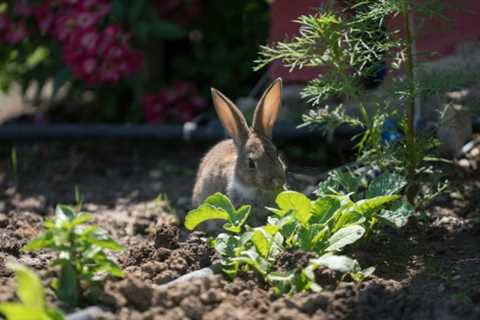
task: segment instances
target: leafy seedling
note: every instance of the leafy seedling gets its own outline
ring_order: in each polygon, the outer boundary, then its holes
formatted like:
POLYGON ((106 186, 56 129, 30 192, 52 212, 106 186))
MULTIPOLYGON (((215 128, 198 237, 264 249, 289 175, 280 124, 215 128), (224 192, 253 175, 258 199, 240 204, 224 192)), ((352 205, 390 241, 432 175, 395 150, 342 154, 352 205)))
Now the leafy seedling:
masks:
POLYGON ((60 267, 60 273, 58 278, 51 282, 60 301, 76 307, 86 301, 95 301, 101 289, 99 274, 104 273, 117 277, 123 277, 123 272, 117 263, 107 256, 108 251, 120 251, 123 247, 111 238, 96 225, 84 225, 92 219, 92 215, 87 213, 77 214, 70 206, 60 205, 56 208, 55 218, 47 220, 44 225, 45 229, 40 236, 32 240, 25 245, 23 250, 28 252, 46 249, 57 254, 52 266, 60 267))
POLYGON ((61 320, 65 319, 63 313, 58 309, 47 307, 45 300, 45 293, 41 281, 35 273, 27 267, 20 265, 14 265, 9 268, 15 271, 16 279, 16 293, 21 302, 13 303, 0 303, 0 312, 8 320, 61 320))
POLYGON ((348 246, 356 242, 372 229, 377 221, 383 221, 400 227, 403 223, 402 218, 412 212, 398 201, 399 195, 392 194, 380 195, 354 202, 349 195, 330 195, 311 200, 303 194, 293 191, 283 191, 276 197, 277 208, 268 208, 273 214, 263 226, 252 228, 245 224, 250 208, 243 205, 238 211, 234 208, 227 196, 217 193, 206 199, 202 205, 188 214, 185 221, 186 228, 192 230, 201 223, 210 220, 221 219, 228 222, 223 226, 227 233, 221 233, 210 242, 222 259, 223 272, 233 278, 241 271, 254 271, 265 281, 273 285, 278 294, 321 290, 321 286, 316 281, 314 271, 322 266, 346 275, 350 275, 353 280, 361 281, 373 273, 373 268, 361 269, 357 261, 339 254, 348 246), (306 268, 296 268, 281 272, 275 268, 275 261, 287 250, 312 252, 316 258, 311 260, 306 268))

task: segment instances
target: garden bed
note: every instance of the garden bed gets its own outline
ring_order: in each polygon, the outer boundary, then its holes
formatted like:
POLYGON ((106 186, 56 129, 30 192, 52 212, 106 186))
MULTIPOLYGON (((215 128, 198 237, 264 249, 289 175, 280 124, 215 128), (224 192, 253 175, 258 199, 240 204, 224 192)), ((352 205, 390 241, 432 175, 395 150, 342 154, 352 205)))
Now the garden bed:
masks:
MULTIPOLYGON (((35 269, 46 283, 55 275, 47 267, 50 258, 49 254, 24 254, 19 250, 27 241, 38 235, 43 221, 52 214, 56 203, 75 204, 74 190, 76 185, 82 196, 84 209, 94 214, 96 222, 126 248, 115 257, 126 272, 126 277, 120 280, 108 279, 99 305, 104 309, 101 319, 390 319, 478 319, 480 315, 480 211, 477 205, 480 199, 480 173, 457 170, 453 176, 463 189, 438 199, 428 210, 431 214, 412 221, 402 230, 385 229, 381 237, 375 237, 352 248, 352 255, 364 266, 376 266, 375 277, 361 283, 331 281, 324 292, 305 294, 276 298, 273 291, 248 274, 232 282, 218 275, 177 283, 165 288, 166 283, 186 273, 209 266, 214 259, 213 253, 203 241, 204 235, 200 233, 189 234, 181 228, 175 214, 182 217, 189 206, 189 199, 197 163, 206 148, 183 148, 154 144, 106 143, 72 145, 58 144, 17 147, 18 167, 15 180, 8 160, 2 160, 0 227, 0 301, 13 300, 15 293, 13 273, 5 267, 6 261, 18 261, 35 269), (166 194, 170 202, 158 194, 166 194)), ((278 264, 299 264, 308 257, 285 254, 278 264)), ((47 300, 57 304, 52 291, 47 290, 47 300)), ((295 188, 305 188, 300 181, 292 181, 295 188)), ((9 159, 5 149, 3 159, 9 159)), ((326 273, 326 282, 332 278, 326 273)))

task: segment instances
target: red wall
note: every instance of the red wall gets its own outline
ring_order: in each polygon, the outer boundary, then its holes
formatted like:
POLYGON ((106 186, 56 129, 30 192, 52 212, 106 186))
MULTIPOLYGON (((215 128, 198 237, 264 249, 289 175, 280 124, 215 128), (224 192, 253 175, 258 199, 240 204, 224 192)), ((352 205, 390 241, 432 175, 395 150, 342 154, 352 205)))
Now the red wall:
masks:
MULTIPOLYGON (((445 0, 445 3, 448 7, 444 14, 450 19, 450 22, 445 22, 437 18, 433 19, 416 19, 415 23, 418 30, 422 30, 417 39, 417 49, 419 53, 423 51, 434 52, 436 53, 433 59, 437 59, 442 56, 452 53, 457 45, 463 42, 476 41, 480 41, 480 0, 445 0)), ((269 43, 271 43, 297 35, 298 25, 292 21, 302 14, 309 13, 314 13, 325 0, 275 0, 272 5, 272 18, 269 43)), ((290 73, 287 68, 281 66, 281 63, 278 61, 272 64, 269 70, 273 78, 281 76, 287 82, 303 82, 316 77, 319 72, 319 69, 308 68, 290 73)), ((398 26, 398 21, 393 20, 390 25, 393 27, 398 26)))

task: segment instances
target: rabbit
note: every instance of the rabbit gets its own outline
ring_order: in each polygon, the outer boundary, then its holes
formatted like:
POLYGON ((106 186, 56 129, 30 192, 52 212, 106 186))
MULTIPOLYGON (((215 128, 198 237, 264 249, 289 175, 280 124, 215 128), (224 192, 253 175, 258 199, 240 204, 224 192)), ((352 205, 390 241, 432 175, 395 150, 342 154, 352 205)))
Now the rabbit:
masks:
MULTIPOLYGON (((278 117, 281 105, 282 82, 279 77, 267 88, 256 106, 251 127, 249 127, 241 111, 225 96, 219 91, 213 88, 211 90, 214 106, 222 124, 231 138, 218 143, 210 149, 201 161, 197 174, 192 197, 192 205, 197 208, 207 197, 216 192, 222 192, 228 196, 235 207, 245 204, 249 204, 253 207, 248 222, 253 227, 265 222, 268 212, 264 207, 273 205, 276 196, 281 190, 286 189, 286 166, 272 141, 272 130, 278 117)), ((206 222, 206 232, 217 232, 222 223, 216 221, 206 222)))

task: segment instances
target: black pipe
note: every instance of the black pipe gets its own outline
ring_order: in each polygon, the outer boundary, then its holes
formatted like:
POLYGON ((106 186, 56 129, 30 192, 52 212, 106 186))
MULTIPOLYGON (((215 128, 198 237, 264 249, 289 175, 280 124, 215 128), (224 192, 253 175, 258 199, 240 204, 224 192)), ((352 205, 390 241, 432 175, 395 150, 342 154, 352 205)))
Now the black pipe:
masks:
MULTIPOLYGON (((134 124, 130 125, 112 124, 50 124, 44 125, 22 124, 6 124, 0 126, 0 141, 34 141, 57 140, 82 140, 104 138, 145 139, 155 139, 161 141, 174 141, 209 142, 221 140, 226 137, 225 132, 217 121, 203 125, 192 123, 185 125, 156 125, 134 124)), ((294 126, 283 123, 279 123, 274 129, 274 137, 276 141, 301 142, 307 139, 324 140, 325 136, 320 128, 295 128, 294 126)), ((349 139, 361 132, 361 128, 355 128, 345 125, 334 131, 333 139, 349 139)), ((475 117, 473 123, 473 132, 480 132, 480 117, 475 117)))
MULTIPOLYGON (((199 126, 192 124, 183 126, 177 125, 126 125, 104 124, 52 124, 42 125, 20 124, 9 124, 0 126, 0 141, 30 141, 90 139, 107 138, 144 139, 156 139, 162 141, 176 141, 180 140, 194 142, 207 142, 220 140, 226 137, 224 130, 218 125, 214 123, 207 126, 199 126)), ((274 130, 274 136, 275 140, 284 141, 303 141, 306 139, 325 139, 322 131, 318 129, 301 128, 297 128, 283 124, 278 124, 274 130)), ((335 138, 350 138, 359 131, 350 127, 341 127, 335 133, 335 138)))

